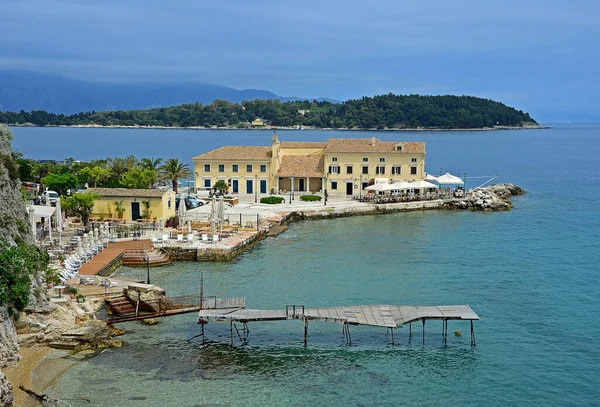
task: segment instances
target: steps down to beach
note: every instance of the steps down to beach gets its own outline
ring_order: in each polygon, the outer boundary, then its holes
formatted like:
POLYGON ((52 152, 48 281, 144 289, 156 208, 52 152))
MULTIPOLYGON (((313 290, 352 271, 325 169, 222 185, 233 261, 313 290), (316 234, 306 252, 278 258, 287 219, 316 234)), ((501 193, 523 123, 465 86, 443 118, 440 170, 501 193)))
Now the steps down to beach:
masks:
POLYGON ((173 261, 168 254, 153 247, 148 250, 134 249, 129 249, 124 251, 122 260, 124 266, 159 266, 169 264, 173 261))

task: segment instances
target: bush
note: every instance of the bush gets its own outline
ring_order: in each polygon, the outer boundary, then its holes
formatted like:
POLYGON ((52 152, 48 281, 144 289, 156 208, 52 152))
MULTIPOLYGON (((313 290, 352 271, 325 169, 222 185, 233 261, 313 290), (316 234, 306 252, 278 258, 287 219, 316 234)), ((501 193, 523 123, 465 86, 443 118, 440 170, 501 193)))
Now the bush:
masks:
POLYGON ((260 203, 271 204, 280 204, 284 202, 285 200, 285 198, 276 196, 271 196, 267 197, 264 197, 260 199, 260 203))
POLYGON ((322 197, 317 195, 304 195, 299 198, 303 201, 311 202, 316 201, 321 201, 322 197))

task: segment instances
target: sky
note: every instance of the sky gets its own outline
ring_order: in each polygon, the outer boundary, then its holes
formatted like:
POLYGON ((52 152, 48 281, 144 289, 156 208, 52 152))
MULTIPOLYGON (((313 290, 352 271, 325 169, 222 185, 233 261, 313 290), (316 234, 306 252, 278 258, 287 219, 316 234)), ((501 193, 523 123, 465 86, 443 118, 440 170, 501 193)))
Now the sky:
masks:
POLYGON ((467 94, 495 99, 534 114, 589 112, 600 115, 600 0, 382 0, 211 0, 0 0, 0 69, 16 69, 55 74, 86 80, 120 82, 200 82, 220 84, 240 89, 251 88, 269 90, 283 96, 326 97, 340 100, 384 93, 467 94))

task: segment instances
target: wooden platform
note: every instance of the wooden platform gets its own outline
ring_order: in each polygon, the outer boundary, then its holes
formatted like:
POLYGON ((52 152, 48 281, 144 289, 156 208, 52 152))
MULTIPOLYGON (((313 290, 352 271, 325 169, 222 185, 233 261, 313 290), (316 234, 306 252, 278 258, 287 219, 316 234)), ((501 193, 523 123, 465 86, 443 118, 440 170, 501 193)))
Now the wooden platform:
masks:
POLYGON ((81 266, 79 270, 79 275, 95 275, 102 271, 121 258, 125 250, 134 250, 147 249, 153 247, 151 240, 139 240, 133 241, 126 241, 109 243, 107 248, 100 252, 89 261, 81 266))
POLYGON ((382 305, 368 305, 364 306, 305 308, 297 305, 293 310, 289 307, 285 310, 272 310, 238 309, 232 312, 224 312, 218 309, 199 310, 198 319, 208 321, 233 321, 242 323, 262 321, 269 321, 295 319, 304 319, 328 322, 334 322, 351 325, 362 325, 392 328, 397 328, 407 324, 423 320, 435 319, 440 320, 480 320, 479 316, 467 305, 443 306, 404 306, 382 305))

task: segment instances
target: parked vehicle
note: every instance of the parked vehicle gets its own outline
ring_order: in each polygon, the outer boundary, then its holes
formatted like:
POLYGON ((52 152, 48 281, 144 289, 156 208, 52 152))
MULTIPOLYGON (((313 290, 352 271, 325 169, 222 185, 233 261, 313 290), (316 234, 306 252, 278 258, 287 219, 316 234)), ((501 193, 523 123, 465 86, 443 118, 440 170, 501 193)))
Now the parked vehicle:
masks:
MULTIPOLYGON (((193 209, 202 206, 206 204, 206 201, 197 198, 196 196, 192 195, 184 195, 183 197, 186 207, 186 209, 193 209)), ((180 204, 181 196, 177 196, 176 199, 176 209, 178 209, 180 204)))
POLYGON ((56 206, 56 203, 60 198, 58 193, 54 191, 46 190, 41 195, 41 203, 45 205, 46 204, 48 199, 51 205, 52 206, 56 206))

